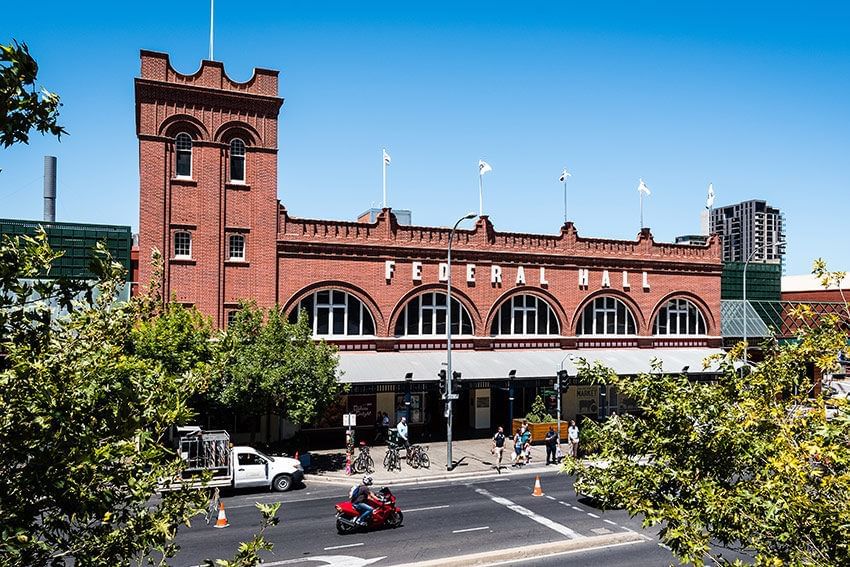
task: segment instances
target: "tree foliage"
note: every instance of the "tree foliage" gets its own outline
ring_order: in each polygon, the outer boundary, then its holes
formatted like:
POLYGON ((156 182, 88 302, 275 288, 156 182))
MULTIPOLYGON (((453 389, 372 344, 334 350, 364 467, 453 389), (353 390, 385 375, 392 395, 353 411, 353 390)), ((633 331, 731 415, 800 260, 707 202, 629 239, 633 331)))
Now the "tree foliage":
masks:
POLYGON ((324 342, 315 342, 303 313, 297 323, 289 323, 279 308, 261 309, 250 303, 245 303, 220 339, 217 365, 220 375, 211 381, 209 396, 216 404, 254 415, 270 411, 297 424, 311 423, 344 391, 336 377, 337 356, 335 347, 324 342))
POLYGON ((61 103, 58 95, 37 86, 38 66, 25 43, 21 44, 13 40, 9 45, 0 44, 0 142, 5 148, 17 143, 28 143, 30 131, 34 129, 41 133, 54 135, 59 138, 68 132, 58 124, 59 110, 61 103))
MULTIPOLYGON (((645 525, 661 525, 660 538, 681 560, 702 566, 713 544, 752 556, 759 565, 850 565, 850 420, 843 410, 833 419, 826 419, 826 402, 806 373, 807 364, 826 372, 835 370, 838 351, 847 343, 837 317, 820 317, 816 325, 785 345, 765 343, 765 360, 754 366, 739 366, 742 345, 711 362, 720 366, 717 380, 699 383, 684 376, 664 372, 659 360, 651 372, 637 377, 621 377, 601 365, 582 362, 581 374, 592 382, 612 385, 639 405, 639 414, 616 417, 600 424, 585 422, 584 433, 599 450, 593 461, 566 460, 565 470, 577 474, 576 490, 599 500, 604 506, 625 508, 631 515, 641 515, 645 525)), ((812 316, 802 307, 796 316, 812 316)), ((828 402, 844 409, 842 400, 828 402)))
MULTIPOLYGON (((178 527, 204 511, 206 499, 202 490, 181 489, 152 500, 161 481, 178 475, 184 463, 162 441, 168 428, 193 418, 189 398, 203 387, 202 374, 214 360, 208 346, 209 328, 201 318, 176 306, 163 307, 157 296, 116 303, 117 289, 125 284, 123 267, 112 261, 104 246, 98 245, 92 269, 99 279, 96 283, 29 279, 47 274, 56 255, 49 247, 43 230, 35 237, 3 238, 0 249, 0 448, 0 566, 63 565, 110 567, 150 562, 165 564, 176 551, 174 540, 178 527)), ((259 551, 270 547, 260 534, 239 548, 231 565, 256 565, 259 551)), ((263 526, 273 525, 275 510, 267 509, 263 526)))

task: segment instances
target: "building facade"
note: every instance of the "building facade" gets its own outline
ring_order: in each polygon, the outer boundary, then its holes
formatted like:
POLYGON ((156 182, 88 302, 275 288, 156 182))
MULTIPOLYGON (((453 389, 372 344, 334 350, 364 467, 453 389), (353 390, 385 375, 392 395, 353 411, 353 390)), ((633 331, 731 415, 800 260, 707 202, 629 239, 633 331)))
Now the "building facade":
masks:
POLYGON ((722 257, 725 262, 744 262, 748 260, 757 262, 781 264, 785 248, 779 244, 785 240, 784 216, 779 209, 769 206, 764 200, 750 200, 735 204, 710 210, 710 233, 720 235, 722 239, 722 257))
MULTIPOLYGON (((581 237, 573 223, 567 223, 555 234, 524 234, 498 231, 487 215, 454 234, 451 269, 446 259, 450 228, 409 225, 409 212, 401 222, 389 208, 350 222, 293 217, 277 199, 277 120, 282 101, 277 92, 277 72, 258 70, 246 84, 228 80, 220 63, 205 61, 193 76, 176 73, 165 54, 142 51, 142 76, 136 80, 137 129, 140 146, 140 281, 145 282, 151 271, 144 261, 154 247, 164 253, 164 290, 179 302, 194 305, 223 328, 245 298, 267 308, 278 304, 293 320, 304 311, 315 337, 335 343, 340 348, 340 379, 353 385, 339 412, 354 412, 370 426, 380 410, 396 417, 407 411, 416 425, 437 431, 441 428, 442 406, 437 393, 437 375, 445 362, 448 318, 453 336, 454 364, 466 387, 459 400, 456 424, 476 430, 525 412, 536 394, 555 402, 551 384, 559 367, 576 374, 571 355, 604 361, 623 374, 649 371, 651 358, 664 358, 666 371, 700 373, 702 359, 720 348, 721 242, 713 236, 701 245, 656 244, 648 228, 631 241, 581 237), (453 289, 451 301, 445 292, 450 275, 453 289)), ((615 393, 578 385, 562 397, 564 416, 595 415, 628 407, 615 393)), ((329 413, 327 427, 341 427, 329 413)))

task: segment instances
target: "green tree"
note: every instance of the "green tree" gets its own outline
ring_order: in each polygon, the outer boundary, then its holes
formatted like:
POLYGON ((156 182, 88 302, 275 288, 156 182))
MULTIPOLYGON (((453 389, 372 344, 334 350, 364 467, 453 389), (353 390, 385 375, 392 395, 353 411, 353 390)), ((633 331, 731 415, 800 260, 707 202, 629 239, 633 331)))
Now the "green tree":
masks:
MULTIPOLYGON (((185 488, 152 500, 161 480, 178 476, 184 464, 162 441, 168 428, 193 418, 188 399, 204 386, 198 371, 208 363, 207 328, 193 315, 181 312, 179 307, 155 308, 159 300, 149 298, 116 303, 117 290, 125 284, 124 269, 110 258, 105 246, 98 245, 92 269, 99 279, 96 283, 35 279, 50 273, 50 263, 59 255, 49 248, 43 230, 35 237, 4 238, 0 244, 0 448, 0 566, 68 565, 110 567, 150 562, 164 564, 177 552, 174 540, 178 527, 205 510, 205 491, 185 488), (181 358, 171 357, 155 349, 185 348, 181 358)), ((270 549, 261 532, 253 540, 242 545, 229 565, 243 567, 257 564, 259 551, 270 549)), ((263 509, 262 530, 276 522, 274 508, 263 509)))
POLYGON ((222 374, 211 382, 209 396, 214 403, 251 415, 274 413, 296 424, 311 423, 345 390, 335 376, 338 359, 335 347, 323 341, 315 342, 303 313, 297 323, 289 323, 279 308, 261 309, 250 303, 245 303, 219 342, 217 367, 222 374))
MULTIPOLYGON (((599 450, 592 462, 567 459, 564 470, 577 474, 576 490, 597 499, 604 506, 625 508, 631 515, 641 515, 646 526, 661 525, 660 538, 683 561, 703 565, 713 544, 752 556, 758 565, 850 565, 850 419, 842 410, 835 419, 826 419, 826 402, 806 373, 807 364, 827 372, 835 370, 838 351, 846 345, 846 337, 839 317, 819 317, 809 329, 787 344, 765 343, 765 361, 751 367, 734 363, 742 354, 742 345, 710 362, 719 366, 719 375, 713 382, 698 382, 681 375, 665 373, 659 360, 651 373, 625 378, 598 364, 581 363, 580 374, 592 382, 617 386, 618 391, 636 401, 641 413, 612 418, 601 424, 586 422, 583 433, 599 450)), ((802 307, 795 315, 812 319, 812 312, 802 307)), ((829 401, 843 408, 843 401, 829 401)))
POLYGON ((38 66, 25 43, 21 44, 13 40, 9 45, 0 44, 0 142, 5 148, 17 143, 29 143, 29 134, 32 129, 59 137, 63 134, 67 134, 66 130, 57 123, 61 104, 59 95, 37 87, 38 66))

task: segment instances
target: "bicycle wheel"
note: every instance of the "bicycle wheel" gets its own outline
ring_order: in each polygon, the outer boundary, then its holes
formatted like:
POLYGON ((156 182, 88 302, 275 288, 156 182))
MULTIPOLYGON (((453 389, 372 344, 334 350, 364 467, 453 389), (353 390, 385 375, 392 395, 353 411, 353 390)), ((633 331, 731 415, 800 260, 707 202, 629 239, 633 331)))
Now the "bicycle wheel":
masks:
POLYGON ((388 450, 385 455, 383 461, 383 465, 385 469, 390 470, 391 470, 391 465, 392 461, 391 450, 388 450))
POLYGON ((419 465, 423 468, 430 468, 430 459, 427 454, 423 450, 419 455, 419 465))
POLYGON ((366 455, 366 456, 364 460, 365 462, 366 472, 372 474, 375 470, 374 466, 374 461, 371 457, 371 456, 366 455))

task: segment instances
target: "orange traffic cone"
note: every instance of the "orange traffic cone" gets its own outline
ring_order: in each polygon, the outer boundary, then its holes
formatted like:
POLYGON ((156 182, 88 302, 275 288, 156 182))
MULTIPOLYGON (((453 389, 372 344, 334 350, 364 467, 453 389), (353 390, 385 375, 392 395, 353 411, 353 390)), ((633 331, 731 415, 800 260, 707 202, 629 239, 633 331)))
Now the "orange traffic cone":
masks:
POLYGON ((541 487, 540 478, 538 474, 536 477, 534 488, 532 494, 532 496, 543 496, 544 494, 541 487))
POLYGON ((226 517, 225 510, 223 502, 219 501, 219 509, 218 518, 214 527, 217 528, 225 528, 230 526, 226 517))

